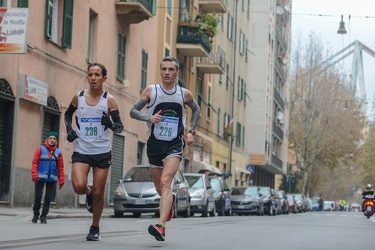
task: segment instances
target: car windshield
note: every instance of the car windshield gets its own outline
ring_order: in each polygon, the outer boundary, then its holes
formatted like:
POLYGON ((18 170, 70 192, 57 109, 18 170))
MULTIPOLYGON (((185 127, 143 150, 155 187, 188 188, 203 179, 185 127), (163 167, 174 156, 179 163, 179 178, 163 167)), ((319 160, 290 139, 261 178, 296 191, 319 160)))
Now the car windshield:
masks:
POLYGON ((298 194, 295 194, 294 196, 296 201, 301 201, 302 199, 302 195, 298 194))
POLYGON ((151 173, 149 167, 136 167, 131 169, 130 169, 125 176, 123 181, 126 182, 151 182, 153 181, 151 173))
POLYGON ((220 180, 216 178, 211 178, 210 181, 210 183, 212 187, 215 192, 219 192, 223 191, 221 189, 220 180))
POLYGON ((278 194, 280 198, 284 198, 284 194, 283 191, 279 191, 281 190, 277 191, 278 194))
POLYGON ((292 195, 288 195, 287 197, 288 201, 293 201, 294 199, 292 195))
POLYGON ((269 196, 270 194, 270 190, 268 188, 264 187, 263 188, 261 187, 259 191, 261 194, 265 196, 269 196))
POLYGON ((257 193, 257 188, 254 187, 250 187, 246 189, 244 193, 246 195, 255 196, 259 193, 257 193))
POLYGON ((189 184, 189 187, 194 188, 204 188, 204 184, 202 176, 185 176, 186 179, 189 184))
POLYGON ((232 188, 231 191, 231 195, 243 195, 245 191, 245 188, 240 188, 241 187, 237 188, 232 188))

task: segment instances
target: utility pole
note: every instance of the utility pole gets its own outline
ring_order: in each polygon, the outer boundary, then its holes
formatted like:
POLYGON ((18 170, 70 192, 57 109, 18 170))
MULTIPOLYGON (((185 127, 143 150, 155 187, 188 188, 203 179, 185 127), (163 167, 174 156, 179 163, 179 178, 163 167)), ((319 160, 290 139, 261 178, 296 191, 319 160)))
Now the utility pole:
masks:
MULTIPOLYGON (((232 73, 232 80, 230 86, 230 120, 232 120, 234 116, 234 100, 235 74, 236 52, 236 48, 237 40, 236 42, 237 26, 237 8, 238 0, 234 0, 233 3, 233 26, 232 49, 231 65, 232 73)), ((233 185, 232 170, 232 161, 233 139, 233 130, 234 124, 232 124, 231 132, 228 137, 229 147, 228 146, 229 152, 228 150, 229 158, 229 173, 230 187, 234 186, 233 185)))

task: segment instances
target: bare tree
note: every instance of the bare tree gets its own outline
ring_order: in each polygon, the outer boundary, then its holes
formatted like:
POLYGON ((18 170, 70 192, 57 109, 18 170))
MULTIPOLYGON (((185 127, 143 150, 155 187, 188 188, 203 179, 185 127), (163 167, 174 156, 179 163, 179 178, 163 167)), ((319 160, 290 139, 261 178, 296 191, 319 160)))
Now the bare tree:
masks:
POLYGON ((333 168, 344 165, 349 157, 355 153, 362 134, 365 119, 361 108, 361 104, 355 96, 355 92, 345 79, 348 77, 335 66, 327 67, 323 60, 330 52, 324 52, 324 47, 317 34, 311 33, 303 45, 300 40, 293 55, 290 85, 290 127, 289 140, 296 153, 296 164, 301 173, 300 187, 302 193, 310 193, 317 181, 312 179, 322 166, 333 168))

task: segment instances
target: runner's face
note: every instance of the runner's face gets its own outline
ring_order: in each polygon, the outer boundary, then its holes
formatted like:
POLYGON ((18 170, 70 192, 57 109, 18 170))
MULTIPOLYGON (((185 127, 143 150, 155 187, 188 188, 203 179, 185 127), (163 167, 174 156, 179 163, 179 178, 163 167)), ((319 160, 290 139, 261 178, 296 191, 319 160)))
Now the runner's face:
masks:
POLYGON ((165 61, 161 63, 161 68, 160 66, 161 71, 161 75, 162 81, 164 84, 174 84, 178 76, 179 72, 176 67, 176 64, 173 62, 169 61, 165 61))
POLYGON ((102 69, 98 66, 91 66, 88 72, 87 78, 91 89, 102 89, 102 86, 105 81, 106 81, 107 77, 103 77, 102 73, 102 69))

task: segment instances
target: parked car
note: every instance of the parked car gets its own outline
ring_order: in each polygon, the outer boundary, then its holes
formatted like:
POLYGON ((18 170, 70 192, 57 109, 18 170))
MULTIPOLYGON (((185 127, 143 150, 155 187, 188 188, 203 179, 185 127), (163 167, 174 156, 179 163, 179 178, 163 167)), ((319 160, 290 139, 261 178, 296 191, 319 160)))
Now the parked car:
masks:
POLYGON ((306 211, 312 211, 313 209, 312 205, 312 201, 311 198, 307 198, 307 196, 305 199, 306 211))
POLYGON ((287 197, 287 196, 284 190, 278 190, 277 193, 281 201, 281 208, 282 214, 289 214, 289 203, 287 197))
POLYGON ((326 211, 334 211, 334 201, 324 201, 324 205, 323 210, 326 211))
POLYGON ((272 188, 271 189, 271 196, 272 196, 275 203, 275 215, 279 215, 282 214, 281 201, 281 200, 277 192, 272 188))
POLYGON ((270 215, 276 215, 276 210, 274 197, 272 197, 271 190, 271 188, 269 187, 264 186, 260 186, 259 189, 260 194, 262 195, 264 206, 264 213, 270 215))
POLYGON ((297 213, 298 212, 297 203, 295 199, 293 194, 287 194, 287 198, 289 205, 289 212, 293 213, 297 213))
POLYGON ((210 183, 214 191, 215 203, 216 211, 219 216, 230 216, 232 215, 231 200, 231 196, 229 190, 225 181, 222 177, 218 176, 209 176, 210 183))
POLYGON ((184 173, 184 176, 188 183, 189 187, 189 191, 191 199, 190 206, 190 213, 191 217, 195 213, 201 213, 203 217, 208 217, 208 213, 211 217, 216 215, 215 206, 215 198, 214 193, 207 175, 202 173, 184 173))
MULTIPOLYGON (((139 218, 142 213, 155 213, 155 216, 160 217, 159 210, 160 197, 155 188, 151 174, 150 166, 146 165, 138 165, 132 167, 124 176, 120 181, 114 193, 113 203, 114 215, 117 217, 121 217, 125 213, 133 213, 134 217, 139 218)), ((178 170, 172 182, 172 192, 176 193, 176 200, 174 209, 176 217, 179 212, 185 217, 190 217, 190 201, 189 188, 188 184, 180 170, 178 170)))
POLYGON ((238 215, 252 214, 263 215, 264 215, 264 211, 263 200, 262 196, 259 191, 259 188, 254 186, 249 186, 251 187, 233 187, 230 192, 232 199, 232 212, 238 215))
POLYGON ((296 201, 297 205, 297 209, 299 213, 306 212, 305 196, 304 195, 300 193, 296 193, 295 195, 294 193, 294 197, 296 201))
POLYGON ((350 208, 351 211, 356 212, 360 212, 361 210, 361 205, 357 203, 353 203, 350 208))
POLYGON ((315 200, 312 200, 312 211, 319 211, 319 201, 315 200))

